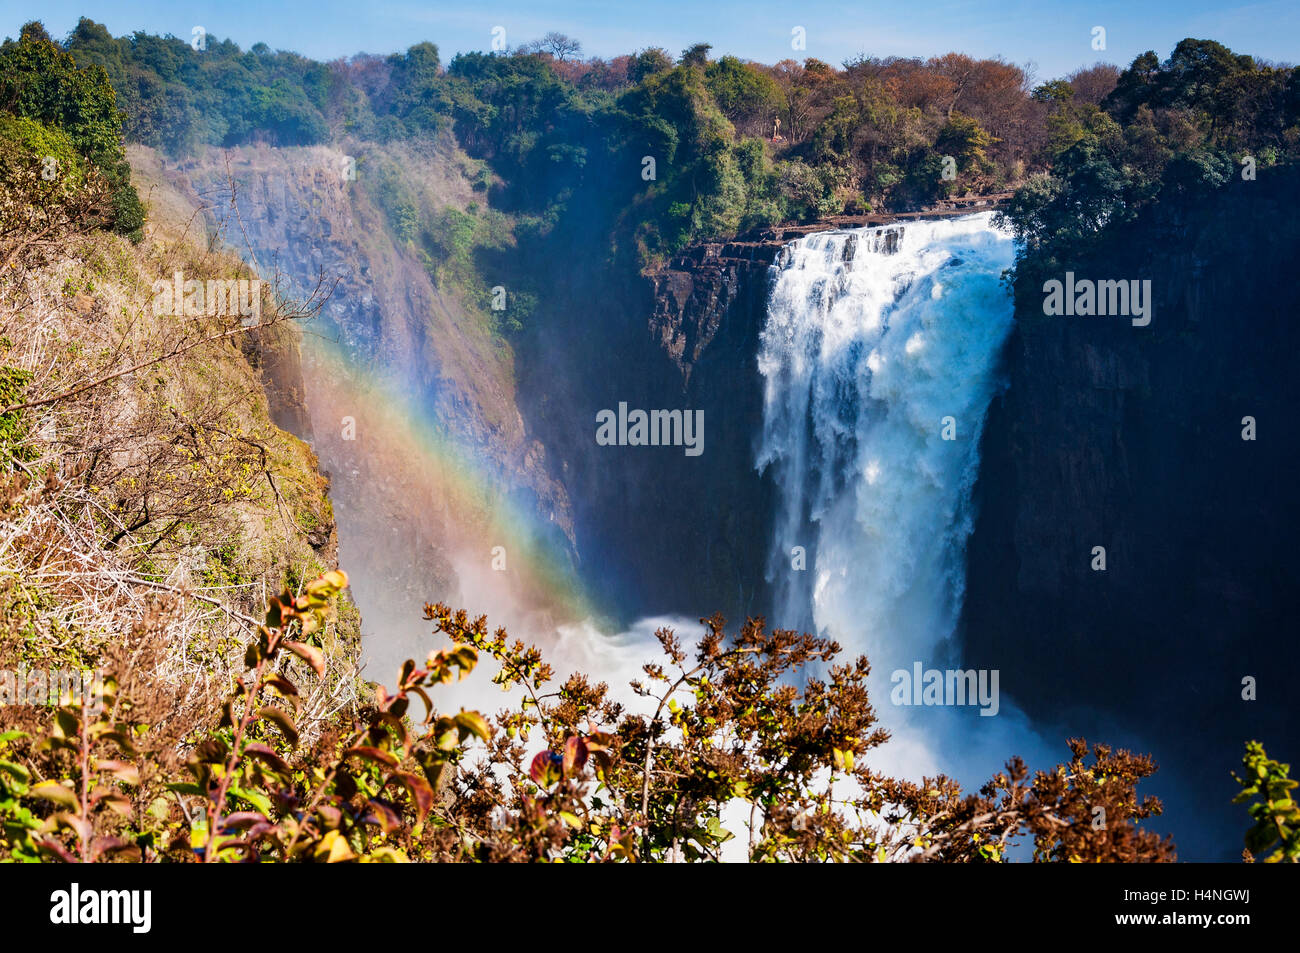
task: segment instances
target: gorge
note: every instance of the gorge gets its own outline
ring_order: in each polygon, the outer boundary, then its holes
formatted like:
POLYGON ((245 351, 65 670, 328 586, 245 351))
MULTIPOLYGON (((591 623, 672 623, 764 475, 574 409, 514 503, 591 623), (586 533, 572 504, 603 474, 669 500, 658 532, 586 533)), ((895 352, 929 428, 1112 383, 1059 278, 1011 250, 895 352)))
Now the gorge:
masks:
MULTIPOLYGON (((1268 673, 1295 661, 1287 591, 1298 565, 1289 533, 1297 515, 1293 299, 1297 175, 1265 143, 1257 174, 1237 176, 1236 133, 1215 125, 1196 152, 1168 124, 1151 133, 1146 106, 1188 117, 1149 77, 1175 86, 1221 47, 1187 39, 1165 63, 1047 83, 1029 95, 1014 74, 985 62, 991 90, 1012 83, 1025 123, 995 150, 970 119, 926 101, 933 147, 969 133, 960 189, 930 182, 925 149, 882 157, 868 141, 839 142, 837 122, 875 136, 874 114, 826 114, 824 131, 800 145, 757 137, 718 83, 740 67, 726 60, 633 61, 624 74, 591 72, 596 92, 539 54, 465 55, 444 70, 432 45, 329 67, 343 93, 319 108, 333 126, 299 146, 288 132, 227 140, 192 117, 187 130, 208 144, 130 146, 137 182, 165 182, 207 218, 211 244, 235 247, 268 283, 292 297, 330 292, 296 348, 259 357, 277 423, 310 441, 330 479, 341 559, 364 617, 366 663, 379 672, 427 650, 424 602, 446 599, 550 646, 597 677, 621 681, 660 621, 685 631, 711 612, 821 633, 873 659, 873 689, 901 774, 947 770, 972 783, 1013 753, 1051 763, 1067 735, 1114 741, 1154 756, 1173 831, 1187 859, 1231 857, 1231 769, 1244 739, 1294 736, 1294 715, 1268 673), (1003 693, 994 718, 948 706, 888 706, 890 674, 920 670, 983 675, 1003 693), (645 152, 657 153, 661 184, 640 177, 645 152), (1007 220, 969 203, 993 193, 1007 220), (1043 296, 1058 281, 1066 306, 1043 296)), ((865 60, 823 75, 866 96, 906 64, 865 60)), ((1289 96, 1286 76, 1232 60, 1234 69, 1289 96)), ((83 24, 80 42, 94 55, 127 49, 83 24)), ((991 128, 1002 105, 976 105, 991 128)), ((941 80, 955 60, 923 64, 941 80)), ((1251 135, 1278 138, 1264 118, 1251 135)))
POLYGON ((1297 733, 1295 607, 1300 472, 1295 267, 1300 240, 1300 68, 1192 37, 1110 64, 1094 44, 1080 66, 1047 80, 1001 55, 865 49, 834 64, 796 27, 798 56, 712 45, 591 52, 558 30, 520 46, 426 39, 428 22, 374 41, 337 15, 334 52, 269 21, 243 23, 266 37, 179 36, 51 13, 0 43, 0 678, 0 838, 2 861, 277 862, 950 862, 996 893, 983 864, 1300 860, 1300 817, 1288 775, 1297 733))
MULTIPOLYGON (((1295 178, 1277 175, 1204 208, 1135 226, 1128 256, 1154 272, 1159 321, 1139 330, 1042 316, 1041 295, 1015 312, 1001 273, 1012 261, 1012 244, 984 215, 796 237, 773 257, 733 258, 718 246, 693 249, 642 281, 577 266, 556 283, 547 362, 521 351, 547 378, 520 373, 515 432, 484 426, 482 409, 448 395, 443 379, 428 393, 462 435, 481 431, 478 455, 503 461, 486 481, 505 497, 530 485, 514 527, 535 542, 554 512, 566 519, 544 544, 572 554, 574 572, 568 583, 495 577, 487 567, 491 545, 516 545, 475 523, 451 546, 409 504, 428 473, 412 472, 363 505, 350 498, 343 443, 316 440, 334 480, 342 550, 370 554, 352 569, 375 655, 386 660, 420 644, 419 602, 454 590, 480 610, 536 632, 598 619, 579 640, 631 629, 644 617, 765 614, 776 624, 824 631, 871 655, 882 683, 894 668, 955 663, 1002 672, 1005 730, 969 759, 971 776, 998 767, 988 760, 1010 750, 1039 753, 1029 717, 1046 738, 1082 728, 1155 752, 1163 767, 1154 789, 1200 819, 1175 831, 1189 850, 1213 857, 1226 804, 1223 766, 1242 735, 1288 724, 1275 698, 1205 724, 1203 758, 1173 736, 1205 691, 1233 694, 1238 677, 1214 689, 1184 671, 1170 639, 1179 626, 1204 627, 1252 599, 1254 618, 1229 625, 1283 624, 1270 582, 1296 559, 1261 514, 1295 507, 1284 488, 1295 473, 1295 454, 1271 442, 1257 448, 1269 465, 1236 463, 1237 418, 1250 409, 1285 429, 1285 320, 1279 314, 1253 336, 1196 343, 1188 331, 1232 333, 1212 316, 1247 269, 1267 283, 1252 292, 1263 314, 1275 300, 1295 226, 1279 218, 1295 194, 1295 178), (1206 458, 1199 438, 1160 436, 1161 392, 1151 388, 1173 360, 1213 375, 1213 352, 1228 346, 1240 351, 1237 397, 1221 410, 1216 457, 1206 458), (591 420, 617 404, 696 408, 709 423, 709 450, 698 459, 676 453, 648 458, 595 444, 591 420), (1154 491, 1170 468, 1208 487, 1245 465, 1254 491, 1196 516, 1222 543, 1167 534, 1177 510, 1151 499, 1100 538, 1095 519, 1127 498, 1154 491), (1193 601, 1172 560, 1180 548, 1195 555, 1228 601, 1217 608, 1193 601), (1248 520, 1277 563, 1224 561, 1234 519, 1248 520), (1173 589, 1154 589, 1147 574, 1134 575, 1133 552, 1152 532, 1173 589), (1206 256, 1208 236, 1232 230, 1242 241, 1231 257, 1206 256), (1112 565, 1105 577, 1087 568, 1095 538, 1109 543, 1112 565), (599 591, 599 606, 558 592, 599 591), (1118 446, 1122 477, 1100 460, 1118 446), (408 580, 405 599, 393 596, 394 574, 408 580), (803 547, 807 571, 792 569, 795 547, 803 547), (535 449, 511 458, 508 442, 535 449)), ((924 735, 899 735, 900 767, 962 764, 975 748, 963 720, 945 710, 924 735)), ((362 320, 349 292, 333 321, 352 341, 367 341, 377 327, 418 327, 419 308, 389 299, 362 320)), ((275 248, 273 224, 294 218, 264 196, 240 208, 250 233, 275 248)), ((318 436, 348 407, 311 400, 307 399, 318 436)), ((358 458, 385 469, 403 453, 397 439, 358 458)), ((338 247, 338 232, 294 239, 300 249, 338 247)), ((401 255, 390 252, 370 264, 393 274, 401 255)), ((419 361, 383 373, 409 381, 419 361)), ((429 498, 432 511, 455 523, 460 516, 429 498)), ((1263 668, 1247 651, 1241 674, 1263 668)), ((418 353, 400 348, 389 356, 409 362, 418 353)), ((293 276, 305 282, 314 251, 293 276)))

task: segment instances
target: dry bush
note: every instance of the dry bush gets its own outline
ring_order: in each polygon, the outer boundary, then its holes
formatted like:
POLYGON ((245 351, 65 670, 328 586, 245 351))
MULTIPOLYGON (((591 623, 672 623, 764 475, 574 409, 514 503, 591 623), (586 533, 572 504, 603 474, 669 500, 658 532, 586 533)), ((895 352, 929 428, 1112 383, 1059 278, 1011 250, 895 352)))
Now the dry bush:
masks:
MULTIPOLYGON (((151 732, 174 743, 192 733, 242 669, 242 642, 267 594, 289 580, 297 588, 326 567, 310 540, 331 540, 333 516, 310 449, 271 424, 263 385, 239 345, 250 334, 267 334, 316 312, 328 290, 323 287, 302 307, 284 297, 276 280, 264 291, 260 323, 250 329, 239 314, 155 315, 152 284, 181 270, 187 279, 251 279, 257 276, 223 248, 220 235, 199 234, 200 213, 178 231, 152 225, 139 247, 99 229, 86 204, 104 198, 91 186, 68 197, 21 176, 0 207, 0 369, 10 386, 0 391, 0 455, 7 472, 0 526, 0 660, 4 667, 91 668, 110 664, 142 687, 151 732)), ((329 659, 330 675, 304 707, 303 730, 310 735, 334 712, 357 703, 356 613, 318 635, 329 659)))

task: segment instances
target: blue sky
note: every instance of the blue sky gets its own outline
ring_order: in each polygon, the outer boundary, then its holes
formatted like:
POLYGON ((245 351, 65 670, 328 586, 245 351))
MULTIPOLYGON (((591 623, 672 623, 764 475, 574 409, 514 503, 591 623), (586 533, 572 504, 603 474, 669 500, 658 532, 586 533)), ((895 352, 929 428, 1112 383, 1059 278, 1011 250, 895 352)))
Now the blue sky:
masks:
POLYGON ((1220 40, 1235 50, 1272 60, 1300 63, 1300 2, 1282 0, 1248 3, 1165 0, 1110 2, 904 0, 900 2, 779 2, 723 0, 534 0, 530 3, 358 0, 185 2, 181 0, 39 0, 0 0, 0 36, 14 36, 27 19, 41 19, 53 35, 62 36, 84 15, 107 24, 114 36, 140 29, 188 38, 195 25, 247 47, 258 41, 324 60, 360 51, 388 53, 424 39, 437 43, 447 61, 455 51, 491 49, 492 28, 502 26, 512 47, 555 29, 580 39, 587 54, 609 56, 657 45, 676 53, 698 40, 712 43, 715 51, 767 62, 812 55, 836 64, 855 54, 927 56, 955 50, 979 56, 1002 56, 1020 65, 1033 61, 1042 80, 1103 59, 1123 65, 1148 48, 1163 56, 1185 35, 1220 40), (806 51, 791 49, 791 31, 798 25, 806 29, 806 51), (1105 27, 1107 50, 1092 50, 1092 28, 1105 27))

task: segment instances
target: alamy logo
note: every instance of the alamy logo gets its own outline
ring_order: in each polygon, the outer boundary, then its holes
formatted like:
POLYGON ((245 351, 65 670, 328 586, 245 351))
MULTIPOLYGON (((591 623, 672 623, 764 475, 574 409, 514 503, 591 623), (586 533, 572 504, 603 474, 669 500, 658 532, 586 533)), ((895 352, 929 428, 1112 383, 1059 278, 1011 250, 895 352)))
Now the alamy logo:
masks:
POLYGON ((261 279, 200 280, 186 280, 182 271, 176 271, 171 281, 161 279, 153 283, 153 313, 158 316, 167 315, 178 317, 216 316, 237 314, 245 319, 244 324, 259 324, 261 316, 261 279))
POLYGON ((1043 283, 1044 301, 1043 308, 1045 315, 1088 316, 1132 316, 1132 326, 1145 327, 1150 323, 1152 312, 1151 280, 1105 280, 1075 279, 1074 272, 1066 271, 1064 283, 1056 278, 1043 283))
POLYGON ((62 925, 91 924, 131 924, 134 934, 148 933, 151 928, 151 890, 81 890, 75 881, 68 890, 56 890, 51 895, 50 923, 62 925))
POLYGON ((892 689, 890 697, 893 704, 903 706, 953 706, 980 705, 980 716, 995 716, 999 710, 999 670, 924 670, 920 661, 914 663, 912 671, 901 669, 894 671, 891 676, 892 689))
POLYGON ((97 717, 102 710, 102 695, 95 690, 96 683, 103 683, 102 669, 95 677, 75 669, 29 670, 23 664, 16 670, 0 670, 0 706, 16 705, 53 706, 67 701, 83 706, 91 717, 97 717))
POLYGON ((653 410, 648 412, 640 409, 628 411, 626 402, 619 402, 617 415, 613 410, 603 409, 596 414, 596 443, 601 446, 682 446, 686 456, 699 456, 704 450, 704 410, 653 410))

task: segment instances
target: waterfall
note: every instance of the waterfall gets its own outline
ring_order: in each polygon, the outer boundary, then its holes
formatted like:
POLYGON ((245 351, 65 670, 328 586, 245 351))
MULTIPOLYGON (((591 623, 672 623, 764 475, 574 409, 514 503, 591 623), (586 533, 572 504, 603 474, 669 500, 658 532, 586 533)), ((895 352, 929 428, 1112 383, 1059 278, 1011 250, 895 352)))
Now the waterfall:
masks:
MULTIPOLYGON (((871 688, 876 709, 906 750, 909 722, 927 751, 959 721, 988 737, 1019 718, 968 719, 957 713, 891 707, 890 673, 921 662, 925 668, 955 668, 960 660, 952 644, 964 587, 964 548, 972 523, 970 500, 978 465, 979 436, 996 383, 996 359, 1014 318, 1012 300, 1000 277, 1015 256, 1011 236, 992 227, 991 212, 952 219, 811 234, 784 247, 772 267, 772 288, 757 361, 764 380, 764 416, 757 465, 775 478, 778 502, 768 570, 777 625, 808 629, 837 640, 852 658, 865 652, 873 665, 871 688)), ((933 768, 932 760, 913 750, 901 753, 908 769, 933 768)))

